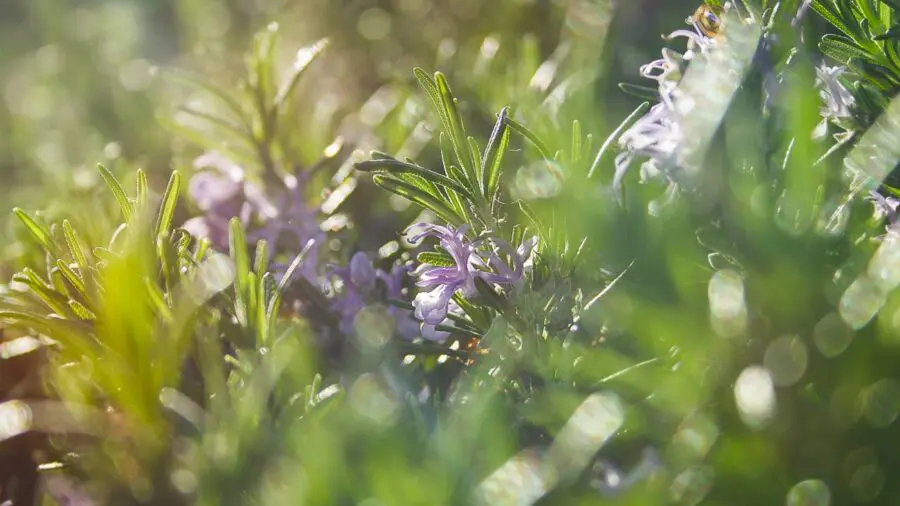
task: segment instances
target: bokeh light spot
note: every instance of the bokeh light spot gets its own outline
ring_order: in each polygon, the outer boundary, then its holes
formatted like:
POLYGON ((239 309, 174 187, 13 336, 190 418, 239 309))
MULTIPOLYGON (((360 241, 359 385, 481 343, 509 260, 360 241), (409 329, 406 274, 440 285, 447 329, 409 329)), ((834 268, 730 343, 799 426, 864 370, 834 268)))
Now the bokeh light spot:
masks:
POLYGON ((539 160, 525 167, 520 168, 516 175, 515 184, 518 195, 522 198, 527 199, 535 199, 552 198, 559 194, 562 188, 564 177, 561 167, 553 161, 547 160, 539 160))
POLYGON ((379 8, 371 8, 362 12, 358 20, 357 27, 358 31, 362 37, 372 41, 383 39, 390 33, 391 27, 391 19, 388 13, 379 8))
POLYGON ((787 496, 787 506, 829 506, 831 503, 831 494, 828 486, 822 480, 805 480, 792 487, 787 496))
POLYGON ((361 417, 383 427, 393 425, 399 415, 399 402, 393 392, 386 388, 373 373, 364 373, 357 378, 350 390, 350 403, 361 417))
POLYGON ((391 338, 394 332, 394 320, 382 306, 366 306, 356 314, 354 321, 354 329, 359 342, 362 348, 366 351, 377 350, 384 346, 391 338))
POLYGON ((670 488, 670 494, 673 501, 677 504, 684 506, 693 506, 701 502, 706 496, 712 488, 714 480, 714 472, 712 468, 705 466, 698 466, 689 469, 681 473, 674 479, 670 488))
POLYGON ((801 379, 806 370, 808 362, 808 353, 805 344, 796 336, 782 336, 771 342, 766 350, 763 361, 765 368, 770 372, 775 385, 783 387, 792 385, 801 379))
POLYGON ((839 311, 844 321, 852 328, 858 330, 867 324, 877 313, 885 303, 885 296, 876 283, 863 276, 853 282, 844 292, 839 303, 839 311))
POLYGON ((724 269, 716 272, 709 281, 708 288, 708 294, 711 322, 714 329, 718 334, 724 337, 732 337, 739 334, 745 329, 747 321, 747 312, 745 304, 745 295, 743 281, 740 275, 735 271, 728 269, 724 269))
POLYGON ((861 394, 863 405, 863 412, 867 420, 875 427, 886 427, 895 421, 900 413, 900 383, 890 378, 879 381, 863 391, 861 394))
POLYGON ((850 345, 854 335, 853 331, 837 313, 829 313, 818 322, 814 329, 813 340, 817 348, 822 355, 829 358, 836 357, 845 351, 850 345))
POLYGON ((776 408, 776 401, 773 381, 770 372, 762 367, 752 366, 743 370, 736 381, 734 389, 735 397, 740 416, 749 427, 756 429, 764 427, 774 416, 776 408))
POLYGON ((32 412, 30 406, 22 401, 16 400, 13 400, 0 404, 0 442, 28 431, 32 426, 32 412))

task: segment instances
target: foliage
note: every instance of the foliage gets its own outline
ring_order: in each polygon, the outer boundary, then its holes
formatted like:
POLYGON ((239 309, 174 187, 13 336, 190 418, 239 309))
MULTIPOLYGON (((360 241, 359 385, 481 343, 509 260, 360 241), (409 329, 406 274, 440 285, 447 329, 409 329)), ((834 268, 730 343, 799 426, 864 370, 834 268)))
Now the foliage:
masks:
MULTIPOLYGON (((738 1, 702 4, 686 26, 672 24, 660 57, 631 71, 619 86, 603 37, 585 37, 577 23, 613 30, 612 9, 602 3, 572 2, 551 9, 567 23, 550 51, 540 47, 549 37, 481 33, 443 56, 451 73, 413 69, 418 91, 393 78, 363 102, 329 106, 330 67, 353 37, 347 33, 301 46, 284 66, 277 22, 258 30, 236 85, 169 66, 160 72, 191 91, 159 117, 172 136, 177 167, 159 195, 150 170, 134 170, 134 190, 126 190, 119 170, 97 167, 106 195, 82 209, 72 205, 47 215, 14 208, 22 243, 11 279, 0 297, 0 318, 7 333, 0 343, 0 455, 25 464, 0 466, 0 501, 94 504, 844 504, 892 500, 900 384, 897 376, 897 200, 891 173, 899 162, 895 3, 886 0, 738 1), (812 12, 842 33, 818 35, 812 12)), ((382 51, 388 43, 377 36, 385 2, 360 14, 361 35, 382 51)))

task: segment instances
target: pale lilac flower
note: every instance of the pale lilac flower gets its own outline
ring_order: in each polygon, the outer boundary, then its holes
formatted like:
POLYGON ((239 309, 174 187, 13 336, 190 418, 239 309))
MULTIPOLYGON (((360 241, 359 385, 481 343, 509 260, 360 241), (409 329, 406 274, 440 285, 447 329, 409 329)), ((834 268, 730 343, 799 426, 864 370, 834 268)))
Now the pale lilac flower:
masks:
POLYGON ((900 201, 892 197, 887 197, 882 195, 878 192, 873 190, 869 192, 869 199, 874 203, 876 212, 876 218, 880 219, 884 217, 888 218, 889 227, 895 225, 898 219, 898 206, 900 206, 900 201))
POLYGON ((183 227, 194 236, 208 238, 214 246, 221 248, 227 247, 229 221, 237 216, 245 225, 249 224, 254 205, 245 195, 245 183, 243 170, 213 152, 198 158, 193 165, 199 170, 188 183, 188 194, 198 207, 204 214, 186 221, 183 227))
MULTIPOLYGON (((385 294, 388 299, 396 299, 401 300, 405 297, 404 290, 404 281, 412 267, 407 264, 398 264, 393 267, 389 273, 379 269, 377 273, 378 278, 381 279, 385 286, 385 294)), ((388 309, 389 314, 394 318, 396 325, 396 330, 398 335, 407 340, 412 340, 420 336, 419 322, 415 319, 412 311, 391 305, 388 309)))
POLYGON ((438 238, 441 248, 451 256, 454 266, 440 266, 424 263, 414 272, 419 279, 416 284, 425 290, 417 294, 414 300, 415 316, 428 325, 441 324, 447 316, 452 296, 457 292, 464 297, 471 297, 477 294, 475 279, 479 278, 490 284, 517 285, 524 275, 524 262, 518 255, 514 255, 512 268, 503 263, 495 251, 481 247, 486 245, 484 240, 472 242, 466 239, 465 234, 468 226, 464 225, 457 229, 447 226, 420 224, 414 227, 420 230, 409 239, 414 245, 429 236, 438 238))
POLYGON ((716 43, 715 39, 706 36, 695 24, 693 30, 679 29, 664 37, 665 41, 670 41, 683 36, 687 41, 685 53, 679 53, 669 48, 662 48, 662 58, 653 61, 640 67, 639 72, 641 76, 656 81, 661 95, 668 95, 672 93, 682 77, 688 62, 706 54, 716 43))
POLYGON ((337 312, 340 317, 339 327, 341 331, 346 334, 352 333, 354 320, 358 312, 365 306, 366 298, 373 288, 377 273, 367 255, 362 252, 356 252, 346 267, 330 269, 329 277, 336 276, 342 280, 342 293, 332 305, 332 309, 337 312))
POLYGON ((821 111, 821 115, 826 119, 832 119, 847 118, 852 116, 851 109, 855 102, 854 98, 850 92, 839 79, 846 70, 846 67, 840 66, 829 67, 824 62, 816 67, 817 81, 817 85, 823 104, 821 111))
POLYGON ((622 150, 615 159, 615 170, 612 185, 617 197, 621 195, 622 179, 636 157, 646 158, 641 167, 641 177, 642 181, 664 174, 679 164, 679 150, 684 139, 684 133, 671 102, 665 100, 651 107, 646 115, 637 120, 629 129, 620 136, 619 141, 622 150))
MULTIPOLYGON (((243 169, 221 155, 213 152, 202 155, 195 160, 194 167, 199 170, 191 179, 188 186, 188 193, 197 206, 205 214, 188 220, 183 226, 195 237, 207 237, 216 248, 223 249, 228 247, 229 221, 237 216, 247 231, 247 237, 251 244, 264 239, 268 245, 269 261, 278 252, 296 253, 302 250, 311 239, 315 242, 297 273, 311 282, 317 282, 319 253, 325 237, 320 227, 317 208, 310 206, 304 192, 304 187, 297 178, 292 176, 285 179, 284 187, 265 190, 246 179, 243 169)), ((287 270, 288 263, 275 263, 271 268, 277 279, 287 270)))
POLYGON ((855 103, 854 97, 841 81, 841 77, 846 70, 844 66, 836 66, 830 67, 823 62, 816 66, 816 83, 822 103, 820 114, 823 120, 816 126, 813 136, 819 139, 826 135, 828 122, 839 122, 843 119, 852 118, 852 108, 855 103))
MULTIPOLYGON (((364 252, 358 252, 352 256, 346 267, 330 269, 329 278, 336 277, 342 281, 341 294, 334 299, 332 308, 340 317, 339 329, 346 334, 352 333, 355 316, 370 302, 386 302, 386 299, 396 299, 401 300, 405 298, 404 282, 412 267, 406 263, 393 266, 390 272, 374 268, 372 261, 364 252), (384 289, 381 293, 377 288, 378 279, 383 283, 384 289)), ((387 311, 395 320, 397 334, 405 340, 414 340, 421 335, 419 321, 414 318, 412 311, 388 304, 387 311)))
POLYGON ((677 30, 663 38, 670 40, 681 37, 687 40, 686 51, 682 54, 668 48, 662 49, 662 58, 642 66, 639 71, 642 76, 657 82, 660 101, 620 136, 618 141, 621 151, 616 157, 612 188, 617 198, 621 199, 621 189, 624 176, 635 159, 639 157, 647 159, 641 164, 641 179, 643 183, 649 179, 664 176, 668 181, 667 200, 673 197, 677 187, 671 173, 682 164, 681 151, 685 138, 681 110, 676 106, 679 96, 677 87, 689 62, 705 56, 716 43, 715 39, 707 37, 695 23, 692 30, 677 30))
MULTIPOLYGON (((301 251, 311 239, 316 243, 308 253, 298 273, 311 282, 315 283, 318 271, 317 266, 321 247, 324 243, 325 233, 321 230, 318 218, 318 209, 311 207, 305 197, 302 184, 294 178, 288 180, 283 193, 275 200, 276 204, 264 208, 260 206, 262 225, 248 234, 248 239, 254 241, 265 240, 269 246, 269 258, 280 248, 290 251, 301 251)), ((278 273, 283 273, 288 264, 275 264, 272 269, 278 273)))

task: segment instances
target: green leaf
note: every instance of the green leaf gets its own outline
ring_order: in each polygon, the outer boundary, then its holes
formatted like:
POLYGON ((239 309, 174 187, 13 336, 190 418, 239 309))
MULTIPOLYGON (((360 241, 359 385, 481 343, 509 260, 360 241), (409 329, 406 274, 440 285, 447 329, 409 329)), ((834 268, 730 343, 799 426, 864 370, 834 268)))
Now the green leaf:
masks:
POLYGON ((77 317, 82 320, 93 320, 97 317, 90 310, 76 300, 70 299, 68 302, 69 306, 77 317))
POLYGON ((535 146, 543 157, 548 160, 552 160, 553 158, 551 151, 547 146, 536 134, 520 123, 507 116, 506 122, 514 131, 525 138, 535 146))
POLYGON ((457 161, 466 175, 466 180, 460 182, 472 185, 477 183, 477 176, 474 172, 475 164, 467 145, 465 129, 457 108, 456 101, 442 73, 436 72, 433 78, 426 73, 420 68, 415 68, 414 73, 422 86, 426 90, 443 125, 443 133, 448 137, 457 161))
POLYGON ((230 254, 235 264, 235 295, 236 299, 235 303, 236 315, 238 319, 243 325, 247 325, 247 303, 246 298, 249 282, 250 267, 247 252, 245 235, 239 218, 233 217, 229 224, 229 244, 230 254))
POLYGON ((136 188, 136 201, 139 207, 143 207, 146 202, 146 198, 148 193, 148 185, 147 178, 145 172, 141 169, 137 169, 136 188))
POLYGON ((12 279, 26 285, 30 290, 42 300, 51 311, 61 316, 69 316, 72 314, 68 306, 68 298, 62 294, 50 288, 31 270, 26 268, 21 272, 14 275, 12 279))
POLYGON ((420 264, 428 264, 440 267, 452 267, 456 266, 456 263, 450 255, 444 252, 434 251, 436 252, 422 252, 417 255, 417 259, 420 264))
POLYGON ((611 133, 599 150, 589 170, 587 177, 591 178, 603 157, 603 156, 612 144, 626 128, 627 128, 641 115, 647 110, 649 109, 649 102, 643 102, 611 133))
POLYGON ((850 27, 846 25, 838 14, 827 5, 827 0, 813 0, 812 6, 813 10, 821 16, 827 21, 850 38, 856 38, 858 35, 850 27))
POLYGON ((827 56, 843 64, 849 64, 852 58, 857 58, 874 62, 874 58, 867 52, 860 48, 850 39, 837 35, 829 34, 824 36, 819 44, 819 49, 827 56))
POLYGON ((163 233, 169 231, 177 202, 180 186, 180 175, 178 171, 173 171, 162 199, 157 220, 155 235, 158 237, 163 233))
POLYGON ((898 35, 900 35, 900 25, 895 25, 883 33, 873 36, 874 40, 882 41, 890 39, 898 38, 898 35))
POLYGON ((224 89, 214 85, 202 76, 181 69, 169 68, 163 70, 163 76, 175 81, 204 90, 217 99, 223 104, 238 118, 247 126, 247 131, 251 130, 245 118, 243 108, 240 101, 230 93, 224 89))
POLYGON ((483 193, 489 201, 492 201, 498 190, 502 172, 501 165, 503 157, 508 147, 509 137, 509 130, 507 120, 509 109, 508 107, 504 107, 499 114, 484 152, 481 164, 483 168, 482 175, 482 181, 483 193))
POLYGON ((478 177, 474 160, 471 152, 467 147, 467 142, 468 136, 463 122, 458 110, 456 98, 453 95, 444 75, 440 72, 435 72, 435 81, 442 100, 442 106, 449 122, 449 134, 457 155, 458 160, 468 177, 471 184, 477 184, 478 177))
POLYGON ((80 272, 86 273, 89 267, 88 260, 84 252, 84 247, 77 233, 74 228, 68 220, 63 220, 63 230, 66 243, 71 254, 76 263, 79 267, 80 272))
POLYGON ((134 211, 133 206, 126 194, 121 184, 115 176, 106 167, 101 164, 98 164, 98 170, 113 194, 120 207, 123 217, 126 222, 130 221, 134 211))
POLYGON ((397 179, 383 174, 377 174, 373 176, 373 180, 377 185, 420 205, 425 208, 434 212, 443 219, 448 222, 458 226, 464 222, 461 216, 457 215, 446 203, 423 191, 414 185, 402 180, 397 179))
POLYGON ((44 225, 39 223, 35 220, 23 210, 15 206, 13 212, 26 227, 29 232, 36 242, 46 250, 52 253, 56 251, 49 228, 44 225))
POLYGON ((49 271, 49 277, 52 284, 52 288, 59 293, 65 296, 68 296, 68 286, 65 281, 64 277, 58 269, 54 268, 49 271))
POLYGON ((259 279, 262 279, 265 274, 268 267, 268 243, 262 239, 257 242, 254 263, 254 271, 259 279))
MULTIPOLYGON (((80 276, 71 269, 62 259, 57 259, 56 265, 59 271, 70 286, 70 289, 75 291, 81 294, 83 298, 87 298, 86 288, 84 283, 80 276)), ((83 275, 85 276, 89 275, 86 270, 83 275)))
POLYGON ((469 198, 473 198, 472 193, 465 187, 454 180, 443 175, 420 166, 415 165, 391 158, 381 158, 359 162, 355 165, 356 169, 366 172, 382 171, 397 176, 401 174, 412 174, 434 184, 443 186, 464 195, 469 198))
POLYGON ((321 39, 312 45, 301 48, 296 54, 290 73, 285 81, 280 88, 273 105, 276 108, 280 107, 296 86, 303 73, 308 67, 328 46, 328 39, 321 39))
POLYGON ((659 92, 656 88, 652 88, 623 82, 618 84, 618 86, 623 92, 641 99, 654 102, 659 100, 659 92))
MULTIPOLYGON (((272 297, 269 302, 266 313, 267 320, 273 324, 279 310, 285 289, 292 280, 294 274, 302 265, 310 250, 317 245, 316 239, 310 239, 298 255, 292 261, 279 283, 272 297)), ((307 280, 301 277, 300 282, 308 284, 307 280)))

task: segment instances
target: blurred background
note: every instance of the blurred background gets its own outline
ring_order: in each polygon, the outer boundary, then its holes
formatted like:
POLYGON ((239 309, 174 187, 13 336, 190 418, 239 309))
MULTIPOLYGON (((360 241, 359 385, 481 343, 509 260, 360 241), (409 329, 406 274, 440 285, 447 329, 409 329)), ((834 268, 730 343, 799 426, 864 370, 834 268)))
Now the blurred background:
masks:
MULTIPOLYGON (((164 177, 170 169, 184 165, 184 142, 158 121, 160 115, 169 116, 186 97, 185 90, 157 78, 156 67, 172 67, 195 71, 221 83, 236 81, 244 65, 243 56, 253 44, 252 34, 274 20, 280 24, 285 62, 296 48, 326 36, 332 41, 328 56, 316 66, 300 93, 338 122, 360 107, 386 83, 413 82, 412 67, 445 71, 462 94, 478 87, 476 55, 490 54, 495 69, 490 76, 504 76, 524 45, 538 63, 551 57, 562 36, 576 39, 584 61, 601 69, 602 76, 593 83, 602 99, 593 104, 598 124, 615 123, 638 103, 614 88, 619 81, 638 81, 637 67, 659 53, 662 34, 681 27, 670 24, 693 12, 695 0, 634 0, 615 6, 608 2, 581 0, 505 0, 490 2, 459 0, 282 1, 274 0, 3 0, 0 4, 0 172, 3 207, 45 208, 50 212, 87 196, 99 181, 93 166, 99 162, 112 166, 143 167, 151 176, 164 177)), ((509 76, 523 87, 532 75, 509 76)), ((296 122, 310 121, 299 114, 296 122)))

